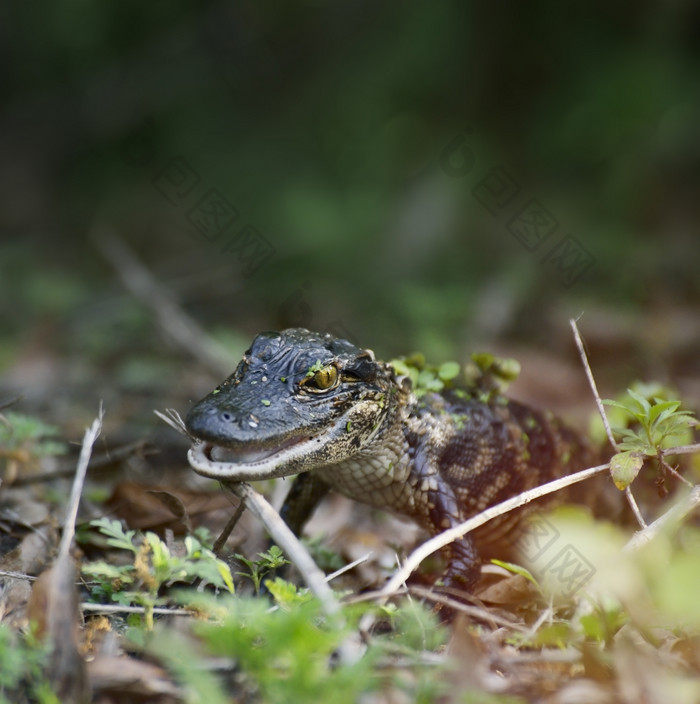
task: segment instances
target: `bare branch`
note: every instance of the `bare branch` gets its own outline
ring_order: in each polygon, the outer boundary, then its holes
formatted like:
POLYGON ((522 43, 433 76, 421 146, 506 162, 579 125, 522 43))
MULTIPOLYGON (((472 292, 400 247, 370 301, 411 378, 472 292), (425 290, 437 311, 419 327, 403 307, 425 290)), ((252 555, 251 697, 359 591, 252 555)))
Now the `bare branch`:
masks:
MULTIPOLYGON (((146 614, 146 608, 141 606, 132 606, 113 604, 100 604, 87 602, 83 602, 79 604, 81 611, 86 612, 105 614, 118 614, 123 613, 146 614)), ((195 612, 189 609, 179 608, 153 607, 152 613, 157 615, 186 616, 192 617, 195 612)))
POLYGON ((690 445, 680 446, 662 449, 661 452, 664 456, 670 455, 685 454, 692 454, 700 452, 700 443, 690 445))
POLYGON ((232 491, 263 524, 271 537, 287 555, 290 560, 300 571, 310 590, 320 601, 326 614, 333 616, 339 613, 340 606, 332 590, 325 581, 325 575, 316 564, 308 551, 279 515, 268 501, 248 484, 243 482, 225 482, 224 486, 232 491))
POLYGON ((199 361, 207 365, 216 376, 227 376, 235 366, 235 361, 229 353, 175 303, 167 292, 154 278, 146 267, 140 262, 122 239, 102 225, 95 227, 90 236, 106 260, 111 264, 130 293, 138 299, 155 313, 158 324, 166 335, 199 361))
MULTIPOLYGON (((325 614, 340 626, 344 621, 340 604, 328 583, 324 574, 316 564, 308 551, 267 500, 245 482, 227 482, 222 484, 237 495, 245 505, 263 524, 271 537, 300 571, 309 589, 318 599, 325 614)), ((349 635, 337 648, 339 659, 343 662, 355 662, 360 656, 365 646, 353 635, 349 635)))
MULTIPOLYGON (((616 453, 619 451, 600 396, 597 387, 585 350, 583 342, 578 329, 576 320, 570 319, 570 323, 583 366, 608 438, 616 453)), ((646 528, 646 522, 643 517, 629 486, 625 490, 625 496, 636 519, 642 528, 646 528)))
POLYGON ((695 485, 691 491, 655 521, 642 530, 635 533, 625 546, 624 550, 628 552, 637 550, 649 542, 664 529, 670 526, 675 525, 681 522, 683 518, 700 505, 700 485, 695 485))
POLYGON ((401 569, 394 574, 381 591, 387 596, 399 588, 424 559, 492 519, 527 504, 536 499, 557 491, 601 473, 609 469, 609 463, 590 468, 565 476, 529 490, 489 508, 464 522, 433 537, 418 547, 407 559, 401 569))
POLYGON ((589 384, 592 390, 597 407, 606 431, 607 436, 613 448, 618 451, 617 445, 615 440, 600 396, 597 387, 585 350, 583 342, 578 329, 576 320, 572 319, 569 321, 573 331, 575 340, 585 372, 587 376, 589 384))
POLYGON ((100 404, 98 416, 85 432, 68 506, 64 526, 62 538, 57 559, 68 559, 75 531, 75 526, 78 508, 93 446, 101 431, 102 426, 103 410, 100 404))

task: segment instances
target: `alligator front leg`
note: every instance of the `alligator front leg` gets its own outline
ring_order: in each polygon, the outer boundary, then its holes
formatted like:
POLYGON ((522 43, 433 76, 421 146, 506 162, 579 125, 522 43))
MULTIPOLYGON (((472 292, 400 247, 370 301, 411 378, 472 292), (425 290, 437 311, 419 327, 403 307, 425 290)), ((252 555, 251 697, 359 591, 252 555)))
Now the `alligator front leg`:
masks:
POLYGON ((329 491, 329 486, 313 472, 307 472, 297 476, 284 502, 280 512, 281 517, 297 536, 301 535, 304 526, 320 502, 329 491))
MULTIPOLYGON (((447 545, 442 551, 447 563, 445 570, 438 584, 449 590, 464 593, 472 593, 480 577, 481 558, 474 539, 470 533, 447 545)), ((467 518, 460 508, 460 504, 452 493, 443 490, 428 493, 428 504, 430 508, 428 516, 433 533, 438 534, 443 531, 455 527, 467 518)), ((459 598, 459 594, 453 592, 452 596, 459 598)))
MULTIPOLYGON (((456 540, 445 549, 447 560, 447 567, 440 581, 447 590, 454 590, 464 593, 472 593, 480 577, 481 560, 472 536, 466 536, 456 540)), ((459 598, 458 594, 452 595, 459 598)))

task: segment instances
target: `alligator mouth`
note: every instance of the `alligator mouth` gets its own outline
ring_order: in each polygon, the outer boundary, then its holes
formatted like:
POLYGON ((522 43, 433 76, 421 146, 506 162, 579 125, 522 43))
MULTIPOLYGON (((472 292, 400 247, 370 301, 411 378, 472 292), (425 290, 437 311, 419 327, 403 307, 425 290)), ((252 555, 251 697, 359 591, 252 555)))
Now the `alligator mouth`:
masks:
POLYGON ((254 464, 268 459, 293 447, 311 439, 307 436, 292 437, 275 446, 256 446, 249 443, 243 444, 239 447, 226 447, 217 445, 210 443, 205 443, 204 452, 212 461, 236 464, 254 464))
POLYGON ((274 446, 265 446, 257 444, 247 443, 236 446, 222 446, 206 441, 196 441, 188 453, 188 462, 197 473, 212 478, 231 481, 252 481, 287 476, 298 473, 299 469, 289 465, 290 461, 302 457, 312 451, 321 447, 323 443, 320 436, 310 436, 306 434, 301 436, 291 437, 274 446))

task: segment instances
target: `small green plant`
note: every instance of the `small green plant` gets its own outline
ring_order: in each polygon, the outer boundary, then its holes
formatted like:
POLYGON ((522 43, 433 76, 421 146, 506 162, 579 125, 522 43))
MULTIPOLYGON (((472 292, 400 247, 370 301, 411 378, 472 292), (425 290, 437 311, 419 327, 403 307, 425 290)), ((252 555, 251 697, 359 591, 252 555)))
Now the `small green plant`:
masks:
POLYGON ((658 385, 644 385, 638 384, 636 388, 627 389, 627 395, 619 400, 604 399, 603 403, 617 410, 616 416, 610 419, 613 432, 619 439, 617 445, 619 450, 610 461, 613 480, 618 488, 622 490, 626 489, 636 477, 642 466, 646 457, 657 457, 663 472, 671 469, 662 454, 662 449, 692 442, 692 428, 698 424, 690 411, 680 410, 681 402, 677 400, 668 398, 670 391, 658 385))
POLYGON ((471 356, 471 361, 463 366, 454 361, 447 361, 438 366, 426 362, 424 355, 417 353, 410 356, 393 359, 390 363, 397 374, 406 376, 411 380, 415 393, 419 397, 429 392, 440 392, 444 390, 456 389, 462 391, 469 391, 485 401, 494 395, 502 393, 511 381, 517 378, 520 370, 519 363, 513 359, 500 358, 488 353, 476 353, 471 356))
POLYGON ((49 654, 48 646, 37 641, 31 632, 24 635, 15 633, 5 624, 0 624, 0 704, 8 704, 19 701, 24 701, 27 695, 40 704, 59 704, 59 699, 53 692, 44 674, 44 670, 49 654))
POLYGON ((278 577, 273 580, 266 580, 265 585, 277 605, 284 610, 289 610, 312 599, 310 592, 306 589, 301 589, 294 584, 278 577))
POLYGON ((334 701, 340 704, 357 702, 363 693, 373 691, 377 676, 372 669, 377 657, 367 654, 353 663, 333 665, 334 653, 351 632, 351 625, 326 622, 317 599, 312 598, 289 609, 270 610, 267 600, 250 597, 218 598, 215 605, 204 595, 196 594, 190 605, 205 612, 209 610, 208 604, 221 615, 217 622, 197 623, 194 627, 208 651, 217 656, 231 658, 240 672, 239 683, 243 690, 255 695, 257 701, 283 703, 334 701))
POLYGON ((270 573, 289 563, 284 556, 282 550, 277 546, 273 544, 267 552, 258 553, 259 559, 255 560, 251 560, 240 553, 233 556, 248 568, 247 572, 239 571, 235 574, 249 578, 253 583, 255 594, 259 594, 263 578, 270 573))
POLYGON ((161 595, 161 590, 174 583, 201 578, 220 588, 233 592, 234 586, 229 567, 195 537, 187 536, 184 540, 184 555, 173 555, 166 544, 153 532, 142 534, 132 530, 125 531, 119 521, 102 518, 91 522, 107 539, 107 545, 130 552, 133 556, 133 563, 117 567, 104 561, 96 561, 83 565, 82 572, 99 583, 91 590, 94 599, 107 598, 122 604, 138 604, 145 608, 145 626, 150 631, 153 627, 153 611, 156 606, 167 603, 167 598, 161 595))
POLYGON ((57 428, 31 416, 8 411, 0 416, 0 460, 4 460, 6 468, 8 474, 14 474, 22 466, 30 466, 38 462, 41 457, 54 455, 65 454, 67 447, 64 443, 51 439, 60 433, 57 428))
MULTIPOLYGON (((193 625, 207 650, 216 656, 230 658, 237 663, 239 685, 257 701, 283 703, 334 701, 340 704, 353 704, 367 695, 384 692, 387 687, 396 686, 406 690, 407 701, 429 701, 424 698, 415 698, 419 686, 426 687, 420 663, 425 651, 445 647, 448 630, 438 625, 436 615, 421 604, 407 600, 391 611, 390 620, 397 627, 389 634, 373 638, 367 650, 362 647, 350 661, 338 661, 337 655, 342 643, 355 643, 358 620, 369 611, 379 611, 379 607, 368 603, 343 608, 341 620, 328 619, 324 616, 318 600, 277 579, 268 586, 277 596, 280 590, 285 592, 281 608, 272 611, 266 601, 251 597, 219 597, 214 604, 207 595, 191 594, 189 605, 205 613, 211 610, 219 616, 215 622, 200 622, 193 625), (391 663, 397 654, 414 663, 409 682, 395 681, 392 668, 378 668, 379 662, 391 663)), ((432 681, 444 671, 434 664, 426 673, 432 681)))
POLYGON ((346 564, 340 553, 324 544, 325 537, 321 533, 311 537, 304 537, 303 542, 317 565, 321 570, 327 573, 334 572, 343 568, 346 564))

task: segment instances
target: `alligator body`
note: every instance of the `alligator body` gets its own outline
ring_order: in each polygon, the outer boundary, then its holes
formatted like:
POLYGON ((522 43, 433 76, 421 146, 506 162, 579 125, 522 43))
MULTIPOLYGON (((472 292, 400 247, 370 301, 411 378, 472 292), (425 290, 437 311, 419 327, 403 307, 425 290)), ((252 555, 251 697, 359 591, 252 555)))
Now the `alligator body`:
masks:
MULTIPOLYGON (((460 389, 417 396, 408 377, 398 375, 391 365, 375 360, 373 353, 327 334, 315 334, 301 328, 258 335, 233 374, 191 409, 185 422, 189 431, 198 441, 189 453, 190 464, 201 474, 230 482, 298 474, 281 513, 297 534, 325 493, 331 488, 353 499, 409 517, 434 534, 459 523, 490 506, 550 480, 590 465, 594 457, 584 441, 549 415, 498 395, 487 398, 460 389)), ((491 521, 477 531, 449 545, 444 585, 470 591, 477 580, 482 557, 509 557, 523 519, 522 509, 491 521)))

